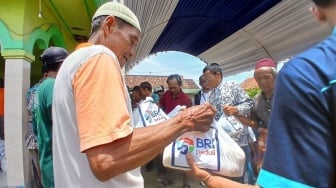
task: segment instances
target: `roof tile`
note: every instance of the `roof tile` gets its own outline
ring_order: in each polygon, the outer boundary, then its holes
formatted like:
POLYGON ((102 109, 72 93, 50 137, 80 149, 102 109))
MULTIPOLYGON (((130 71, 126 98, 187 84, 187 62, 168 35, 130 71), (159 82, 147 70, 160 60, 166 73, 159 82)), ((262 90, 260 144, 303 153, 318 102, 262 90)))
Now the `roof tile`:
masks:
MULTIPOLYGON (((152 86, 153 87, 155 87, 159 85, 163 85, 165 89, 169 89, 167 87, 166 81, 168 77, 169 76, 165 76, 141 75, 126 75, 125 79, 126 83, 126 85, 130 87, 131 88, 137 85, 140 85, 140 83, 145 81, 149 82, 152 86)), ((198 85, 195 83, 193 79, 186 79, 181 76, 183 85, 182 88, 185 89, 199 89, 198 85)))

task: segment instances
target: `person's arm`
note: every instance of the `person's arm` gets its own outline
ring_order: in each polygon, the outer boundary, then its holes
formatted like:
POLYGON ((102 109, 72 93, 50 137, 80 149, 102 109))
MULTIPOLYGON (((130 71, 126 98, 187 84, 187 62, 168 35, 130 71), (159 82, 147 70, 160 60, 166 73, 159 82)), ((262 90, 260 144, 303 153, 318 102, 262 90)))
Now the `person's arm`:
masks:
POLYGON ((214 111, 210 105, 206 103, 206 105, 197 106, 189 108, 183 111, 175 118, 163 122, 155 126, 149 126, 142 128, 134 129, 132 134, 107 144, 91 148, 85 151, 89 161, 91 169, 96 177, 101 181, 105 181, 115 176, 140 166, 151 160, 163 150, 165 146, 172 142, 177 137, 183 133, 192 130, 206 131, 209 128, 214 115, 214 111))
POLYGON ((128 107, 127 93, 124 87, 122 76, 119 68, 110 56, 105 54, 101 54, 91 58, 76 74, 73 80, 74 96, 75 99, 80 149, 86 155, 92 171, 96 178, 101 181, 106 181, 118 175, 140 166, 152 159, 163 150, 165 146, 178 136, 185 132, 193 130, 205 131, 209 129, 215 113, 215 110, 208 104, 200 106, 196 106, 182 112, 175 118, 164 122, 156 126, 149 126, 144 128, 134 129, 128 107))
POLYGON ((251 110, 253 106, 253 101, 252 101, 244 90, 238 84, 234 84, 232 87, 232 95, 234 95, 234 101, 232 101, 232 104, 228 104, 223 106, 223 111, 224 111, 226 115, 248 115, 251 110))
POLYGON ((253 128, 257 127, 258 123, 258 122, 253 119, 252 118, 240 115, 235 115, 236 118, 243 124, 249 126, 253 128))
POLYGON ((187 161, 191 169, 190 174, 191 172, 191 175, 205 183, 208 188, 258 188, 258 186, 243 184, 230 180, 220 176, 212 175, 208 172, 204 170, 199 168, 194 160, 192 155, 189 152, 186 156, 187 161))

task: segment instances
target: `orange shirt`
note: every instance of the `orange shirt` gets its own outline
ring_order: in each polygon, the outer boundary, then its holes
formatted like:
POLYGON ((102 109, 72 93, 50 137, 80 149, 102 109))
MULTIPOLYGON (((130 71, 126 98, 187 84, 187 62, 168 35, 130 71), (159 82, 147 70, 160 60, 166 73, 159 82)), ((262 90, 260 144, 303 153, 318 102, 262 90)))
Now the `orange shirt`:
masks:
POLYGON ((0 115, 3 116, 4 114, 4 88, 0 88, 0 115))

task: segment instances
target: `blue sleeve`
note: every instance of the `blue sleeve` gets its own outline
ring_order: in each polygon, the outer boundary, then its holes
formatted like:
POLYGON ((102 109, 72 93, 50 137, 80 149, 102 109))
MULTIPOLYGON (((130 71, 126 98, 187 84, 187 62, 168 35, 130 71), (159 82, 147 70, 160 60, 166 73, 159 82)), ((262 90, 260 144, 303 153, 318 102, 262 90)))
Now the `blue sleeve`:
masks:
POLYGON ((275 92, 271 116, 270 121, 267 148, 262 169, 257 182, 260 186, 265 187, 332 187, 335 176, 335 140, 333 133, 335 126, 330 120, 331 115, 327 97, 320 91, 328 82, 328 72, 335 70, 335 60, 333 66, 328 65, 328 58, 332 54, 327 54, 323 51, 311 51, 312 56, 309 60, 303 57, 299 57, 295 58, 286 64, 277 76, 275 92))

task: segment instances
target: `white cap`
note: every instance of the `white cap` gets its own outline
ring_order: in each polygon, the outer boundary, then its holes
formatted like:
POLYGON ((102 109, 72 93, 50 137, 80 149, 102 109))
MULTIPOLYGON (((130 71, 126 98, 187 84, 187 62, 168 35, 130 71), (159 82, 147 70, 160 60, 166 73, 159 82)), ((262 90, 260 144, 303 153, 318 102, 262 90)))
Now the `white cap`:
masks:
POLYGON ((121 19, 130 24, 136 28, 140 31, 142 31, 141 30, 138 18, 136 16, 129 8, 122 4, 115 2, 107 2, 100 6, 96 11, 92 19, 93 21, 96 17, 106 15, 115 16, 121 19))
POLYGON ((154 92, 164 91, 163 90, 163 88, 161 86, 157 86, 154 88, 154 92))

